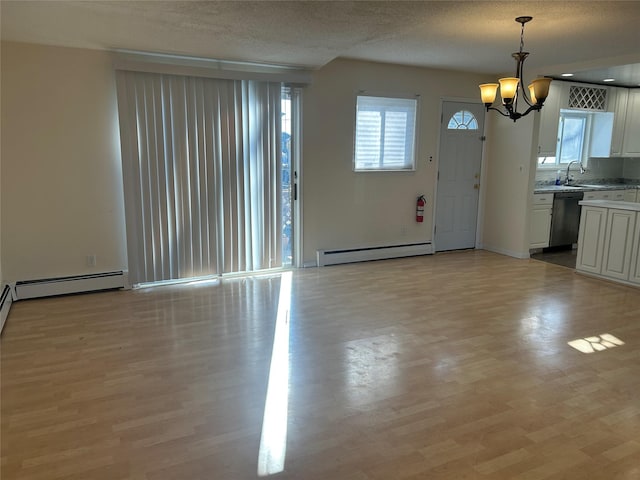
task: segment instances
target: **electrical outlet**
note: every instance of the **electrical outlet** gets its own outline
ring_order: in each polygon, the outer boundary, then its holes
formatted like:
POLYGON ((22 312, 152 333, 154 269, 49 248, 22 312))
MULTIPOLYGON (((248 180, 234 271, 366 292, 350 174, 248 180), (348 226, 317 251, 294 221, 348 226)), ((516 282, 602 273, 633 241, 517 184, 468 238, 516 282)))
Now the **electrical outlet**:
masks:
POLYGON ((86 260, 87 266, 90 267, 95 267, 96 265, 96 255, 94 254, 89 254, 91 255, 87 255, 86 260))

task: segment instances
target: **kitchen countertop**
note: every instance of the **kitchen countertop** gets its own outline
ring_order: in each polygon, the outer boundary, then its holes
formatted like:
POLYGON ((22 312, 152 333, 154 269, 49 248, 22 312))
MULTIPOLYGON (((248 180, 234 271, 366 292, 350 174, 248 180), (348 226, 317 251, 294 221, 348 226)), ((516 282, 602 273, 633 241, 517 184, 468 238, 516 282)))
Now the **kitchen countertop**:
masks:
POLYGON ((640 188, 640 185, 636 184, 579 184, 575 185, 550 185, 536 186, 534 192, 535 193, 554 193, 578 191, 586 192, 586 191, 609 190, 623 190, 640 188))

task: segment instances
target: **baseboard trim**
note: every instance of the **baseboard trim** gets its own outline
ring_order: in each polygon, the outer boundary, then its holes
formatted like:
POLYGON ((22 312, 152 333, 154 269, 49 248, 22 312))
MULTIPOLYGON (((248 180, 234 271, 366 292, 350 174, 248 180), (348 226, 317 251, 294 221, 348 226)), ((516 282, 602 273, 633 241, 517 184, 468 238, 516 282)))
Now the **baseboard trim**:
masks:
POLYGON ((411 244, 379 246, 370 246, 344 249, 322 250, 317 250, 317 266, 324 266, 374 260, 378 260, 433 254, 433 245, 429 242, 411 244))
POLYGON ((8 284, 3 287, 2 292, 0 295, 0 334, 3 329, 9 314, 13 300, 12 289, 8 284))
POLYGON ((19 300, 52 296, 115 289, 129 289, 128 272, 124 271, 115 271, 92 274, 63 277, 31 280, 15 282, 15 291, 16 299, 19 300))

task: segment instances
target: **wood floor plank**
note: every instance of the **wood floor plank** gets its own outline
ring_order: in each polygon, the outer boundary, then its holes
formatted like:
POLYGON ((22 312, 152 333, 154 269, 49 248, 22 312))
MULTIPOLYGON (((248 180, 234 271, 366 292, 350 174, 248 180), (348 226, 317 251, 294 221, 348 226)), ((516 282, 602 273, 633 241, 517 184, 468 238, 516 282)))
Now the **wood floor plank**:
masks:
MULTIPOLYGON (((289 320, 287 438, 284 470, 272 478, 312 480, 436 479, 619 480, 640 479, 640 290, 577 275, 567 268, 530 260, 519 260, 482 251, 469 251, 294 271, 289 320), (587 355, 569 347, 568 341, 607 333, 617 336, 625 344, 587 355)), ((1 341, 1 475, 3 479, 125 479, 142 480, 197 479, 247 480, 255 478, 269 376, 280 285, 279 275, 225 279, 218 284, 169 286, 14 302, 1 341)))

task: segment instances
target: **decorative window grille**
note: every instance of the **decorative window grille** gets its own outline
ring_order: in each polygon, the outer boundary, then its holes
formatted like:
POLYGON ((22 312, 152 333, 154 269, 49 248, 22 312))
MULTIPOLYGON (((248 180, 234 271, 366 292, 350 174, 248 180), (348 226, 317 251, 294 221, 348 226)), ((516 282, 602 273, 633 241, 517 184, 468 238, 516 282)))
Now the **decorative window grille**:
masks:
POLYGON ((475 117, 471 112, 464 110, 460 110, 453 115, 449 120, 447 128, 450 130, 455 129, 474 130, 478 130, 478 123, 475 117))
POLYGON ((607 89, 603 88, 582 86, 570 86, 568 107, 576 109, 597 110, 602 111, 606 111, 606 105, 607 89))

